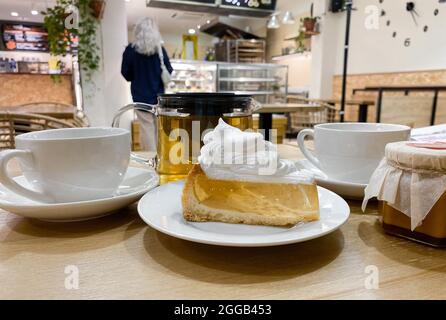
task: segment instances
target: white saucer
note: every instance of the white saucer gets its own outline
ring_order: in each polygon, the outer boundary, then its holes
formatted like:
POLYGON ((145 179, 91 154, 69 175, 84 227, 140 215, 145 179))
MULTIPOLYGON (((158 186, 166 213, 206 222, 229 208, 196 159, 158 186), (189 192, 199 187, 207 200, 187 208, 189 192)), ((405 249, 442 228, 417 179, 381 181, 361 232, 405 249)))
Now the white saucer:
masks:
POLYGON ((296 161, 296 166, 300 169, 304 169, 310 171, 315 175, 315 179, 317 184, 334 192, 349 199, 362 200, 364 196, 364 191, 367 186, 367 184, 354 183, 337 180, 329 177, 324 173, 313 165, 307 159, 296 161))
POLYGON ((225 246, 246 247, 258 247, 282 245, 306 241, 323 236, 336 230, 346 222, 350 213, 350 209, 347 203, 340 197, 334 193, 318 186, 321 219, 315 222, 303 223, 290 228, 286 228, 209 222, 199 223, 189 222, 183 219, 181 197, 184 182, 180 181, 160 186, 146 194, 139 202, 138 211, 142 219, 153 228, 161 232, 174 237, 200 243, 225 246))
MULTIPOLYGON (((151 170, 129 167, 124 179, 119 188, 117 195, 109 198, 87 201, 67 203, 49 204, 41 203, 30 200, 13 193, 5 188, 0 183, 0 208, 10 212, 24 217, 56 222, 80 221, 87 220, 104 216, 112 212, 125 207, 139 200, 145 193, 159 185, 159 178, 155 171, 151 170)), ((30 187, 23 175, 15 178, 16 181, 26 187, 30 187)))

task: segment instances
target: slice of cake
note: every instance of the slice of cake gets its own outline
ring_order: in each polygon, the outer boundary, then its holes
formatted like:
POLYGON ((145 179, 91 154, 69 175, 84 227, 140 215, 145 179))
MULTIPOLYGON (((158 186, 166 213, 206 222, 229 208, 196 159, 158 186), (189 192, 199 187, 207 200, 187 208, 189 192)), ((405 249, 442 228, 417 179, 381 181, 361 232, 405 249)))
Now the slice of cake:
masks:
POLYGON ((226 124, 221 120, 216 129, 205 136, 199 163, 194 166, 187 178, 182 197, 183 215, 186 220, 199 222, 210 221, 259 225, 285 226, 319 219, 319 206, 317 188, 311 175, 299 171, 291 161, 279 159, 274 145, 264 140, 261 134, 243 132, 226 124))

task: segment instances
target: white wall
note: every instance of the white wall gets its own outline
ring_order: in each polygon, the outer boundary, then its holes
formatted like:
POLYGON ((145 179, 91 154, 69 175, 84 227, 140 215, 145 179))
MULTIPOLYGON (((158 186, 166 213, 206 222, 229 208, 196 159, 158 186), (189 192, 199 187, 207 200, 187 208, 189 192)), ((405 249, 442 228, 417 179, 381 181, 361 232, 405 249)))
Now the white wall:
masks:
POLYGON ((329 4, 330 0, 314 0, 314 15, 321 17, 319 22, 320 26, 321 34, 312 37, 312 57, 310 98, 331 98, 332 94, 332 83, 333 75, 337 67, 337 63, 343 59, 343 48, 338 45, 343 42, 345 31, 345 13, 334 14, 328 13, 329 4))
POLYGON ((312 65, 311 60, 312 60, 311 55, 303 54, 297 54, 285 57, 275 60, 274 63, 288 66, 288 85, 291 92, 294 89, 298 89, 307 91, 311 84, 311 75, 312 71, 311 69, 312 65))
MULTIPOLYGON (((175 53, 178 60, 178 54, 182 53, 182 39, 183 33, 180 32, 176 33, 169 33, 163 32, 162 35, 164 41, 164 45, 170 57, 175 53)), ((215 38, 207 34, 203 33, 197 33, 198 41, 198 60, 204 60, 206 52, 208 47, 213 47, 215 38)))
MULTIPOLYGON (((439 4, 439 0, 416 0, 416 9, 420 16, 417 28, 410 14, 405 7, 407 0, 387 0, 380 4, 378 0, 355 0, 354 7, 358 9, 352 13, 351 38, 349 65, 349 73, 370 73, 393 72, 446 69, 446 4, 439 4), (371 14, 365 13, 366 7, 372 5, 385 10, 386 15, 379 19, 379 29, 367 29, 365 25, 366 18, 371 14), (404 47, 404 41, 407 37, 412 40, 409 47, 404 47), (436 8, 440 9, 438 16, 434 16, 433 12, 436 8), (428 32, 422 31, 426 24, 429 28, 428 32), (392 37, 393 31, 397 31, 397 38, 392 37), (391 21, 390 27, 385 24, 387 20, 391 21)), ((335 73, 342 74, 342 56, 337 61, 335 73)), ((338 52, 342 52, 343 40, 341 36, 338 40, 338 52)))
MULTIPOLYGON (((129 85, 121 75, 120 70, 121 70, 122 54, 128 42, 127 35, 127 20, 124 0, 106 0, 106 7, 103 19, 102 18, 98 38, 98 43, 101 48, 102 55, 101 60, 101 68, 92 76, 92 81, 88 81, 84 76, 83 81, 84 109, 93 126, 110 126, 114 115, 118 109, 131 101, 129 85)), ((122 127, 129 129, 130 125, 131 113, 122 122, 122 127)))
MULTIPOLYGON (((280 13, 279 20, 282 19, 286 11, 291 11, 296 19, 296 23, 292 25, 287 25, 281 24, 279 29, 267 29, 267 60, 269 61, 272 57, 281 55, 283 47, 291 47, 296 45, 292 42, 283 40, 286 39, 298 36, 299 33, 300 19, 310 15, 310 11, 313 0, 279 0, 277 9, 280 13)), ((288 77, 289 92, 305 90, 306 92, 311 85, 312 71, 312 60, 311 55, 303 55, 296 54, 285 57, 274 58, 272 62, 279 64, 287 65, 289 70, 288 77)), ((266 27, 266 22, 263 20, 263 26, 266 27)))
MULTIPOLYGON (((380 73, 446 69, 446 4, 441 4, 436 0, 422 0, 415 1, 417 10, 420 16, 418 28, 414 23, 410 14, 405 10, 406 0, 386 0, 381 4, 376 0, 354 0, 354 6, 357 10, 352 12, 348 74, 380 73), (366 28, 366 19, 371 15, 365 11, 368 6, 374 6, 379 14, 382 8, 386 13, 385 17, 378 18, 379 25, 377 29, 366 28), (410 38, 412 44, 408 47, 404 46, 405 38, 410 38), (433 13, 437 7, 439 11, 439 15, 435 17, 433 13), (423 29, 425 25, 429 25, 429 31, 425 33, 423 29), (393 31, 397 31, 397 38, 392 37, 393 31), (390 27, 385 24, 387 20, 391 21, 390 27)), ((328 13, 329 0, 314 0, 315 6, 315 15, 321 16, 320 26, 321 34, 312 38, 312 73, 311 98, 330 98, 332 94, 332 81, 334 75, 342 74, 343 64, 346 17, 346 13, 328 13)))

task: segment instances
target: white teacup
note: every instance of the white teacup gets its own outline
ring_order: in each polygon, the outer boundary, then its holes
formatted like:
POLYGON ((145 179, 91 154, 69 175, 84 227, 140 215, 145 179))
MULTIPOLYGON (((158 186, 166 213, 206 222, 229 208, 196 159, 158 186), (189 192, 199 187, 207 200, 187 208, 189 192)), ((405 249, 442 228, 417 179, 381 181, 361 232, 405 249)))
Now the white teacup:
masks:
POLYGON ((314 130, 310 129, 302 130, 298 136, 298 143, 301 150, 308 160, 331 178, 338 180, 349 182, 367 184, 372 174, 384 156, 385 147, 388 143, 409 140, 411 128, 403 125, 385 124, 363 123, 326 123, 328 124, 315 125, 314 130), (304 143, 305 136, 314 136, 315 155, 312 155, 307 149, 304 143))
POLYGON ((62 203, 93 200, 113 196, 121 183, 127 170, 130 158, 131 138, 128 130, 116 128, 75 128, 71 129, 60 129, 34 132, 21 135, 16 137, 16 150, 8 150, 0 152, 0 182, 7 188, 15 193, 35 201, 50 203, 62 203), (15 182, 7 173, 7 164, 13 158, 17 158, 25 177, 34 190, 28 189, 15 182))

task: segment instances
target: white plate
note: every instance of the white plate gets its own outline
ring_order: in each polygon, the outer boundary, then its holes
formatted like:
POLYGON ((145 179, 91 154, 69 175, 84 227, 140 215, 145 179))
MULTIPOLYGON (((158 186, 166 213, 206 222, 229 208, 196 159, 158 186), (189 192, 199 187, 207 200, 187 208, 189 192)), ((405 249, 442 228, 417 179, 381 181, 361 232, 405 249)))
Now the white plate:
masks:
POLYGON ((296 161, 296 166, 300 169, 304 169, 310 171, 315 175, 315 179, 318 185, 328 189, 340 195, 350 199, 362 200, 364 196, 364 191, 367 186, 367 184, 354 183, 337 180, 329 177, 324 173, 313 165, 307 159, 296 161))
MULTIPOLYGON (((0 183, 0 208, 10 212, 24 217, 56 222, 80 221, 87 220, 104 216, 112 212, 125 207, 137 201, 147 192, 155 187, 159 185, 159 178, 155 171, 137 168, 129 167, 124 179, 120 186, 116 196, 104 199, 69 203, 47 204, 32 201, 13 193, 5 188, 0 183)), ((29 187, 29 185, 23 176, 19 176, 14 179, 25 187, 29 187)))
POLYGON ((231 224, 212 222, 197 223, 184 220, 182 213, 181 197, 184 181, 163 185, 147 194, 139 201, 138 211, 142 219, 151 227, 161 232, 174 237, 200 243, 225 246, 248 247, 257 247, 283 245, 305 241, 323 236, 336 230, 347 221, 350 211, 348 204, 340 197, 332 192, 318 186, 320 206, 320 221, 299 224, 290 228, 245 225, 241 224, 231 224))

